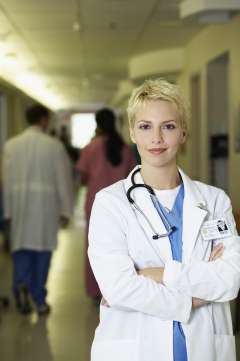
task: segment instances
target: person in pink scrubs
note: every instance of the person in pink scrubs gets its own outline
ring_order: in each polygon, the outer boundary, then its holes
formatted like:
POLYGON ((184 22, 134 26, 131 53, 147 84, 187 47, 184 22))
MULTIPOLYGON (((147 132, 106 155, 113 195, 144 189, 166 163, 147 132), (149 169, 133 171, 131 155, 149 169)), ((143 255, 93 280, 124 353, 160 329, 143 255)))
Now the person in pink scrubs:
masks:
POLYGON ((136 165, 136 159, 130 145, 124 143, 123 139, 117 131, 115 126, 116 120, 115 114, 109 109, 105 108, 100 110, 96 114, 96 121, 97 123, 96 136, 81 152, 80 158, 76 166, 80 174, 81 184, 87 185, 87 192, 85 204, 86 228, 86 233, 85 252, 86 256, 85 267, 85 281, 87 294, 95 300, 99 302, 101 295, 99 288, 92 271, 87 255, 88 241, 87 237, 90 215, 92 206, 96 193, 103 188, 108 186, 126 177, 131 169, 136 165))

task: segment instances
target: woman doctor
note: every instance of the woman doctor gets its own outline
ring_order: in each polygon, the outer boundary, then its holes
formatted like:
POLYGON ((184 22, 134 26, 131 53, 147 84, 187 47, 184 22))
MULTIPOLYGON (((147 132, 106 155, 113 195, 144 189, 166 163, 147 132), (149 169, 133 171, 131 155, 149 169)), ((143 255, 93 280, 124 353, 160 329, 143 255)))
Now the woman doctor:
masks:
POLYGON ((146 80, 141 86, 134 90, 129 101, 128 111, 131 138, 136 144, 141 157, 142 168, 136 167, 126 179, 118 182, 100 191, 96 196, 91 215, 89 235, 89 256, 92 268, 104 298, 100 310, 100 323, 96 330, 91 353, 91 361, 235 361, 235 344, 232 328, 229 301, 237 297, 240 281, 240 243, 236 231, 230 200, 222 190, 190 179, 177 165, 177 152, 186 139, 187 109, 182 95, 178 87, 163 80, 146 80), (220 232, 217 226, 219 221, 224 222, 226 230, 220 232))

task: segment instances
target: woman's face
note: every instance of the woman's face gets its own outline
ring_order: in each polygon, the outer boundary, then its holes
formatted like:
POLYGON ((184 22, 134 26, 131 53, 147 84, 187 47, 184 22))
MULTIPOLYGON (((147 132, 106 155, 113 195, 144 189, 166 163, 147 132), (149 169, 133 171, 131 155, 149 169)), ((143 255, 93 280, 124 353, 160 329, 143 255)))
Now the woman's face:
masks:
POLYGON ((159 100, 154 101, 147 101, 136 113, 134 126, 130 130, 131 137, 133 142, 136 143, 140 156, 141 156, 142 166, 147 165, 153 167, 165 167, 176 163, 176 158, 179 147, 185 142, 186 136, 184 131, 181 127, 179 122, 177 108, 174 104, 167 101, 159 100))

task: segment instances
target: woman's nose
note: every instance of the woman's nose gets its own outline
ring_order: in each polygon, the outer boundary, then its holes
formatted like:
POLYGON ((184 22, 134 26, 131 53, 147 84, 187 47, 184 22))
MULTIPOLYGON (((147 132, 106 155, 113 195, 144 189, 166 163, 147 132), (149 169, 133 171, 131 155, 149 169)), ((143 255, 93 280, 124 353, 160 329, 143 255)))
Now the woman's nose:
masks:
POLYGON ((156 129, 153 134, 152 143, 157 144, 162 143, 163 141, 163 135, 161 129, 156 129))

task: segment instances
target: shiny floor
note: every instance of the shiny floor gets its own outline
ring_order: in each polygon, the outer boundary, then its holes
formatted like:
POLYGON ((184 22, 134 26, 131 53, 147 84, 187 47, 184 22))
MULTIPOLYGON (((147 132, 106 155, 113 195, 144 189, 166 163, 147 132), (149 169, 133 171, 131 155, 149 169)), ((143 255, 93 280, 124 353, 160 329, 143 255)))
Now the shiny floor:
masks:
MULTIPOLYGON (((48 300, 52 307, 52 313, 46 318, 39 318, 35 312, 30 316, 21 316, 16 313, 13 300, 8 311, 1 313, 0 330, 0 361, 89 361, 90 357, 90 349, 92 337, 98 321, 98 308, 92 304, 91 300, 85 295, 83 275, 83 239, 81 230, 77 227, 72 229, 60 232, 58 249, 55 253, 53 259, 48 284, 49 291, 48 300)), ((1 256, 0 266, 0 272, 4 277, 4 282, 0 287, 1 293, 10 294, 9 286, 11 279, 11 260, 9 256, 1 256)))
MULTIPOLYGON (((59 246, 53 257, 48 284, 49 293, 48 300, 52 307, 52 313, 46 318, 38 318, 37 313, 32 313, 31 316, 24 316, 18 315, 15 309, 12 298, 9 310, 0 313, 0 361, 89 361, 91 341, 98 321, 98 308, 92 304, 91 300, 86 296, 84 288, 83 269, 84 260, 83 253, 83 236, 82 227, 78 225, 64 231, 61 231, 59 235, 59 246)), ((1 277, 0 290, 1 294, 11 295, 11 285, 12 269, 10 256, 0 251, 0 273, 1 277)), ((240 344, 240 340, 238 336, 238 344, 240 344)), ((240 353, 237 360, 240 361, 240 353)))

